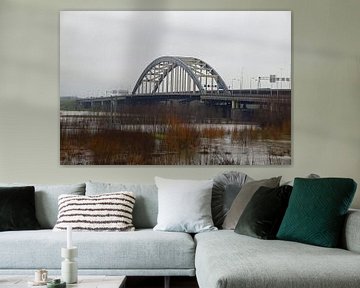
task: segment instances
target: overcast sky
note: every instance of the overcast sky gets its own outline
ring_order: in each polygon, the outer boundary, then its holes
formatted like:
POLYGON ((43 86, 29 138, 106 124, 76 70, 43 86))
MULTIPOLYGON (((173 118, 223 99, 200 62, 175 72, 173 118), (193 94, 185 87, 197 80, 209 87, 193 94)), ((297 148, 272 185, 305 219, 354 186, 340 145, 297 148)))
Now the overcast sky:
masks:
POLYGON ((222 77, 228 86, 233 85, 236 89, 240 87, 240 78, 243 82, 243 88, 249 87, 250 81, 255 87, 255 81, 249 79, 275 74, 279 77, 290 77, 291 67, 291 12, 286 11, 131 11, 61 11, 60 16, 60 95, 85 97, 90 96, 100 96, 105 94, 105 90, 120 89, 132 90, 138 78, 147 65, 155 59, 161 56, 191 56, 199 58, 213 67, 222 77))

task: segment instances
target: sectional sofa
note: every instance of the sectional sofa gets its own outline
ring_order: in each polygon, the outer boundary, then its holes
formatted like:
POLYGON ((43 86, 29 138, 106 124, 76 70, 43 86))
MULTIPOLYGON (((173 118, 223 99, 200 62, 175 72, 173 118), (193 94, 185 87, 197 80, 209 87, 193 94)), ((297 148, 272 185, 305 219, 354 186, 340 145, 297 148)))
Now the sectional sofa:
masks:
MULTIPOLYGON (((154 231, 153 227, 157 224, 158 202, 158 191, 155 185, 89 182, 85 184, 69 185, 35 185, 35 193, 36 215, 41 226, 40 230, 14 231, 0 232, 0 275, 33 273, 36 269, 45 268, 49 270, 49 275, 59 275, 62 258, 60 254, 61 247, 66 247, 66 232, 56 232, 52 230, 57 218, 57 199, 60 194, 91 195, 101 193, 121 191, 133 191, 136 197, 136 201, 133 213, 133 223, 137 230, 126 232, 73 232, 73 242, 78 248, 78 260, 79 274, 93 274, 143 276, 165 276, 165 286, 169 286, 169 276, 196 276, 200 288, 271 287, 297 287, 360 287, 360 211, 353 210, 348 212, 344 226, 342 246, 338 248, 326 248, 294 242, 277 240, 263 240, 238 234, 231 230, 220 230, 195 234, 176 232, 154 231)), ((1 187, 11 184, 0 184, 1 187)))

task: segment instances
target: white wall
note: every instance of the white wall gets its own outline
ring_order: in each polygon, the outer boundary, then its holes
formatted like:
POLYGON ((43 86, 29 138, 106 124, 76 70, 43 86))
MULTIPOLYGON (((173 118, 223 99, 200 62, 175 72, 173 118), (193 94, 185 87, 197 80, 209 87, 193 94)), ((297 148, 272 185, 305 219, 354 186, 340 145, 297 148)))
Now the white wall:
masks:
MULTIPOLYGON (((335 0, 298 1, 284 0, 229 0, 223 1, 211 0, 205 1, 189 0, 96 1, 0 0, 0 182, 61 183, 81 182, 89 179, 103 181, 152 182, 155 175, 180 178, 209 178, 224 170, 243 170, 255 178, 283 175, 285 179, 315 173, 325 176, 352 177, 360 184, 360 35, 358 29, 360 25, 360 2, 356 0, 339 1, 335 0), (201 167, 187 166, 181 167, 141 166, 68 167, 59 165, 59 10, 130 10, 195 10, 291 10, 293 19, 293 164, 289 167, 201 167)), ((353 206, 360 207, 360 187, 353 206)))

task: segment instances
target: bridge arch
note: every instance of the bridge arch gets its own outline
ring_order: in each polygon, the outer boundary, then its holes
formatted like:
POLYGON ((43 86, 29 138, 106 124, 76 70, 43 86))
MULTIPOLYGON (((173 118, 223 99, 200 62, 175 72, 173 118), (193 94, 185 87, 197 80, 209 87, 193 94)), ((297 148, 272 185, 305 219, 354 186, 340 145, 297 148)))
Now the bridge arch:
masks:
POLYGON ((226 84, 219 74, 207 63, 197 58, 193 57, 169 56, 162 56, 151 62, 144 70, 137 81, 131 94, 182 93, 201 93, 199 94, 226 92, 228 91, 226 84))

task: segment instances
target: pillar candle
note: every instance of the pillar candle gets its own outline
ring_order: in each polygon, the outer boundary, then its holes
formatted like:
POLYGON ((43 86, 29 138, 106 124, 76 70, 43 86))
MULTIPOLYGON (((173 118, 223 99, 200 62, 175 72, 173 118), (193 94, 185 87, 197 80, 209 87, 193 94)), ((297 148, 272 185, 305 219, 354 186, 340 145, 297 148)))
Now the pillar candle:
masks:
POLYGON ((70 248, 72 248, 72 228, 69 224, 69 226, 67 226, 67 246, 68 250, 70 248))

